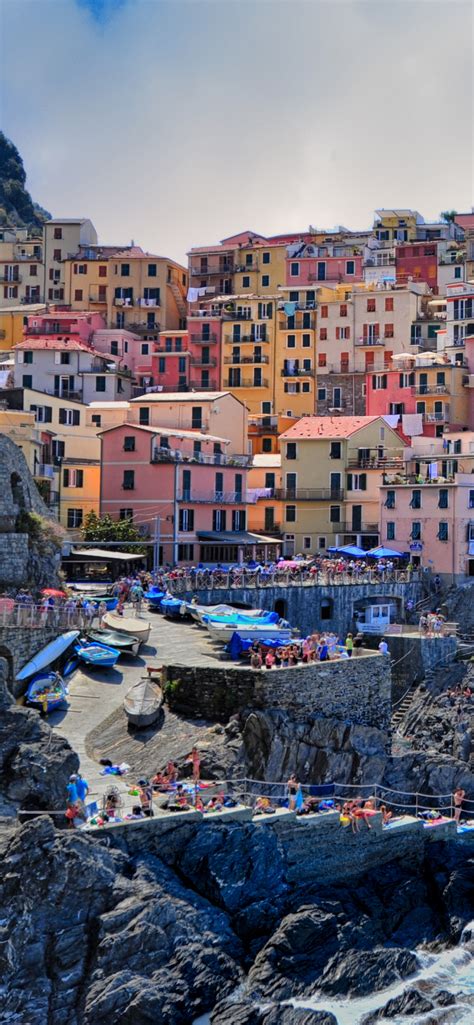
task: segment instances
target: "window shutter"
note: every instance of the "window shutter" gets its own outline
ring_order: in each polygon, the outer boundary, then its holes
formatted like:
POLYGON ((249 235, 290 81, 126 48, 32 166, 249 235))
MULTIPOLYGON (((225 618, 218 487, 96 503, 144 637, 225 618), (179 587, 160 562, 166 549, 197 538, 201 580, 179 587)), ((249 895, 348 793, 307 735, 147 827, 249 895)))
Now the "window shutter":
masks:
POLYGON ((399 375, 399 387, 402 388, 403 388, 404 384, 404 376, 401 372, 399 375))
POLYGON ((372 389, 376 391, 377 385, 376 375, 372 375, 372 389))
POLYGON ((363 327, 363 336, 364 340, 367 339, 368 335, 368 324, 364 324, 363 327))
POLYGON ((75 410, 73 412, 73 425, 75 426, 79 426, 80 422, 80 415, 79 411, 75 410))
POLYGON ((69 484, 69 469, 64 469, 63 472, 63 486, 68 488, 69 484))
POLYGON ((36 413, 37 409, 37 405, 35 404, 30 404, 29 411, 32 412, 36 413))
POLYGON ((54 360, 55 364, 60 364, 61 362, 61 353, 60 351, 56 351, 54 355, 54 360))
POLYGON ((409 375, 409 382, 411 386, 414 386, 415 384, 415 373, 413 372, 412 371, 409 375))
POLYGON ((52 422, 52 407, 45 406, 44 408, 44 412, 45 416, 44 415, 45 422, 50 423, 52 422))
POLYGON ((374 326, 374 333, 376 338, 379 338, 380 336, 380 326, 377 322, 374 326))
POLYGON ((17 355, 18 361, 18 363, 24 363, 24 352, 22 351, 18 351, 17 355))
POLYGON ((385 389, 387 388, 387 375, 385 374, 383 375, 382 376, 382 388, 385 389))
POLYGON ((360 475, 360 489, 363 490, 367 490, 367 476, 365 473, 360 475))
POLYGON ((84 471, 81 469, 76 471, 76 485, 79 489, 83 487, 84 475, 84 471))
POLYGON ((350 472, 347 476, 347 490, 349 490, 349 491, 353 489, 353 478, 351 473, 350 472))
POLYGON ((59 411, 59 423, 61 424, 65 424, 66 422, 66 411, 64 408, 60 408, 59 411))

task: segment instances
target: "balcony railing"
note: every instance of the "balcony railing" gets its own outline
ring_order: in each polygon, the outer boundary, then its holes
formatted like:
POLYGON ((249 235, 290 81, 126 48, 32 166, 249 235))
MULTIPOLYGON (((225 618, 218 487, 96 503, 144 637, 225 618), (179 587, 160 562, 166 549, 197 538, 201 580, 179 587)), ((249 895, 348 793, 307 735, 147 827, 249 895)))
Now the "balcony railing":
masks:
POLYGON ((252 334, 243 334, 237 338, 230 335, 224 335, 224 344, 228 345, 232 344, 236 346, 243 344, 251 343, 255 345, 266 344, 271 340, 266 337, 256 337, 252 334))
POLYGON ((251 311, 247 310, 228 310, 222 307, 221 314, 224 320, 246 320, 248 321, 253 319, 251 311))
POLYGON ((82 402, 82 392, 76 390, 62 391, 58 389, 54 389, 53 391, 44 393, 48 394, 52 394, 55 398, 60 398, 67 401, 67 399, 82 402))
POLYGON ((153 324, 149 324, 145 322, 131 322, 126 324, 126 329, 132 332, 140 335, 149 334, 154 334, 160 331, 160 323, 156 322, 153 324))
POLYGON ((20 297, 20 304, 25 305, 35 304, 44 302, 44 297, 39 294, 35 295, 31 295, 25 296, 20 297))
POLYGON ((203 359, 202 355, 197 357, 191 357, 190 362, 191 366, 202 367, 217 367, 217 358, 211 357, 207 359, 203 359))
MULTIPOLYGON (((296 302, 291 304, 297 312, 304 311, 315 311, 316 307, 316 302, 317 301, 313 300, 308 302, 296 302)), ((279 300, 278 305, 278 312, 285 312, 285 306, 287 303, 279 300)))
POLYGON ((315 377, 315 368, 310 368, 306 369, 301 367, 295 368, 283 368, 281 371, 281 377, 303 377, 308 376, 315 377))
POLYGON ((360 347, 383 346, 385 343, 385 341, 390 341, 390 339, 385 339, 378 337, 374 338, 359 338, 355 340, 355 346, 360 347))
POLYGON ((446 385, 441 385, 427 384, 423 385, 416 386, 412 388, 412 393, 416 395, 445 394, 450 394, 446 385))
POLYGON ((200 504, 204 504, 208 503, 221 505, 232 504, 246 504, 247 500, 246 492, 232 491, 201 491, 192 489, 188 490, 185 489, 178 492, 177 499, 180 502, 186 502, 200 504))
POLYGON ((112 374, 128 377, 132 376, 130 369, 116 365, 106 364, 93 364, 88 368, 82 369, 77 373, 80 375, 86 375, 93 374, 97 375, 112 374))
POLYGON ((6 275, 4 275, 1 279, 4 284, 17 285, 15 284, 21 283, 23 277, 19 274, 14 277, 13 278, 6 275))
MULTIPOLYGON (((217 381, 211 381, 206 384, 192 378, 189 381, 188 387, 183 389, 188 391, 193 390, 200 392, 212 392, 220 390, 217 381)), ((171 390, 177 390, 175 389, 168 389, 171 390)))
POLYGON ((253 272, 258 270, 258 262, 256 261, 249 264, 243 263, 235 265, 234 270, 237 273, 244 273, 253 272))
POLYGON ((147 299, 143 297, 139 297, 136 304, 140 307, 149 308, 153 309, 154 308, 159 308, 161 304, 159 299, 147 299))
POLYGON ((190 344, 200 344, 204 345, 209 344, 213 344, 217 342, 217 333, 209 333, 209 335, 197 334, 189 333, 189 340, 190 344))
POLYGON ((153 451, 151 462, 178 462, 195 464, 246 468, 250 466, 252 462, 252 456, 244 454, 233 454, 217 453, 205 454, 201 452, 192 452, 184 453, 180 450, 172 448, 157 446, 153 451))
POLYGON ((36 465, 34 472, 34 477, 42 479, 54 479, 55 467, 51 464, 46 464, 40 463, 36 465))
POLYGON ((263 416, 259 418, 249 418, 248 425, 254 429, 257 433, 276 433, 278 430, 278 416, 263 416))
POLYGON ((191 276, 202 277, 206 277, 232 273, 235 269, 232 263, 219 264, 221 265, 211 264, 207 264, 204 268, 194 264, 191 265, 190 272, 191 276))
POLYGON ((97 303, 106 304, 107 302, 107 296, 106 292, 100 294, 96 291, 92 291, 89 295, 89 302, 93 303, 97 303))
POLYGON ((133 297, 134 296, 125 298, 114 296, 113 303, 115 307, 125 308, 129 308, 133 307, 136 301, 133 297))
POLYGON ((25 338, 32 336, 54 336, 52 337, 77 335, 79 332, 78 327, 70 323, 64 323, 58 326, 51 325, 37 326, 25 326, 25 338))
POLYGON ((285 501, 343 501, 345 493, 343 489, 287 489, 276 489, 274 493, 274 498, 285 501))
POLYGON ((268 380, 262 378, 259 382, 251 379, 242 379, 237 382, 232 382, 228 379, 225 384, 225 388, 268 388, 268 380))
POLYGON ((223 360, 224 364, 236 365, 243 364, 269 364, 269 357, 266 355, 256 355, 254 354, 250 356, 225 356, 223 360))
POLYGON ((449 422, 450 414, 450 408, 446 407, 443 411, 431 412, 425 412, 423 415, 423 421, 427 423, 440 423, 449 422))
POLYGON ((346 465, 348 469, 352 470, 379 469, 399 469, 403 468, 405 464, 402 457, 396 458, 386 458, 375 455, 364 459, 349 459, 346 465))

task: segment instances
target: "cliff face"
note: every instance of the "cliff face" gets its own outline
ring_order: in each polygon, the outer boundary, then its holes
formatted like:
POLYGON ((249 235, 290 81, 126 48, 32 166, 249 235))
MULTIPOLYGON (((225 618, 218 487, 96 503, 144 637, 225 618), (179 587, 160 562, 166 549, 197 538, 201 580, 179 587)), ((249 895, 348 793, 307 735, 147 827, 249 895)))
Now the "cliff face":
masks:
POLYGON ((26 174, 21 156, 17 147, 0 131, 0 225, 6 224, 17 227, 25 227, 31 231, 41 231, 44 222, 51 219, 51 215, 32 200, 31 196, 26 188, 26 174))

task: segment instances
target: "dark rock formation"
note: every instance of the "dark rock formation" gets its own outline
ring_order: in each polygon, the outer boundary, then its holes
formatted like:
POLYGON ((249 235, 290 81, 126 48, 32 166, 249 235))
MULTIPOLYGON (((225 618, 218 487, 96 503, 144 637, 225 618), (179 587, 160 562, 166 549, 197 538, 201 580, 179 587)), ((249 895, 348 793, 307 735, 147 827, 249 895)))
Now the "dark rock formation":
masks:
POLYGON ((230 1000, 226 1000, 219 1003, 211 1015, 211 1025, 337 1025, 337 1021, 333 1014, 323 1011, 316 1011, 279 1005, 266 1006, 265 1010, 244 1002, 234 1002, 230 1000))
POLYGON ((328 963, 319 981, 319 987, 325 994, 358 997, 386 988, 414 973, 420 965, 412 951, 394 948, 359 951, 352 950, 335 954, 328 963))

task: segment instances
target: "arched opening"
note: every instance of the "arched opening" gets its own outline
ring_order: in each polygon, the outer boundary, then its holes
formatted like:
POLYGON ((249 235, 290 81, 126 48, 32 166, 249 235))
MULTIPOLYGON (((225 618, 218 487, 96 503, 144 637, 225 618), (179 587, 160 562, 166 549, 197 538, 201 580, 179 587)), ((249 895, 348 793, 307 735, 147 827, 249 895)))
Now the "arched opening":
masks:
POLYGON ((22 479, 18 473, 14 471, 10 476, 10 482, 13 500, 14 503, 21 509, 25 509, 25 498, 24 496, 22 479))
POLYGON ((321 620, 328 620, 332 619, 333 615, 333 603, 332 599, 328 598, 321 599, 320 612, 320 616, 321 620))
POLYGON ((274 607, 274 611, 282 618, 287 618, 287 600, 280 598, 275 601, 274 607))

